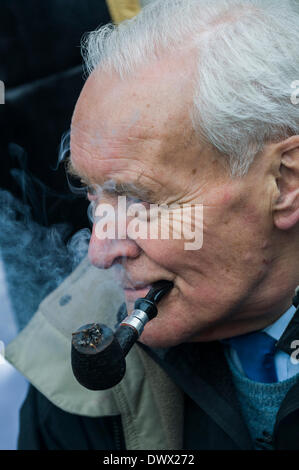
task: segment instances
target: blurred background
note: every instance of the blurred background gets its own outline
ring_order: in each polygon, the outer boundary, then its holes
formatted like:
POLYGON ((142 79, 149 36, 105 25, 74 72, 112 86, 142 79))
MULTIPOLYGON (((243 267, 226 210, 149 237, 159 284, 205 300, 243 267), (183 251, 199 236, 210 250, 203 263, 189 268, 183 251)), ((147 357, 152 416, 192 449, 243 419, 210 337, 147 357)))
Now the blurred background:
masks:
MULTIPOLYGON (((66 246, 73 234, 89 225, 87 215, 87 201, 76 197, 70 192, 62 164, 57 168, 57 162, 61 138, 68 131, 73 110, 84 81, 80 44, 83 34, 111 21, 116 23, 135 15, 148 0, 42 0, 1 0, 0 31, 0 79, 5 85, 5 104, 0 104, 0 153, 1 159, 0 182, 0 341, 7 345, 28 322, 36 310, 40 302, 73 268, 66 246)), ((18 430, 18 412, 26 393, 27 380, 5 361, 1 360, 0 367, 0 449, 16 449, 18 430)))

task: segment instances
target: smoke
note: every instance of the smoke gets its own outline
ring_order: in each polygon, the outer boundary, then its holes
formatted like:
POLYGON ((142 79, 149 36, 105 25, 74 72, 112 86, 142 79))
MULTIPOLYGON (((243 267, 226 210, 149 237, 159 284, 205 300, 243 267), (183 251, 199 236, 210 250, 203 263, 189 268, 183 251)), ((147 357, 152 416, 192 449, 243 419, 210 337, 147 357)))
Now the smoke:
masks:
MULTIPOLYGON (((82 196, 86 197, 87 188, 83 186, 79 178, 66 175, 70 190, 69 194, 60 194, 48 187, 27 170, 27 154, 21 147, 15 144, 9 144, 9 155, 16 162, 18 167, 11 170, 11 174, 21 190, 21 199, 18 199, 6 190, 0 190, 0 254, 3 260, 10 298, 19 329, 23 329, 36 311, 41 301, 51 292, 71 273, 87 254, 89 242, 91 235, 89 227, 80 230, 71 237, 72 227, 69 223, 49 225, 49 208, 54 207, 58 200, 70 201, 82 196)), ((57 170, 59 164, 69 162, 70 135, 68 131, 62 138, 59 153, 57 166, 51 170, 57 170)), ((115 193, 116 187, 114 180, 109 180, 101 187, 97 185, 87 190, 94 191, 97 202, 101 197, 103 191, 115 193)), ((130 281, 130 277, 121 264, 114 265, 112 270, 116 282, 121 286, 124 280, 130 281)), ((96 201, 91 201, 88 208, 88 216, 91 223, 95 221, 95 213, 96 201)))
POLYGON ((22 191, 22 200, 18 199, 6 190, 0 190, 0 253, 4 263, 6 278, 8 282, 8 288, 14 312, 20 329, 24 328, 38 307, 43 298, 56 288, 74 269, 87 253, 90 236, 90 228, 84 228, 71 237, 72 227, 68 223, 48 226, 46 203, 47 198, 74 198, 74 195, 61 195, 48 188, 26 170, 26 153, 18 146, 11 143, 10 154, 18 159, 20 168, 12 170, 11 174, 18 183, 22 191), (41 221, 42 225, 36 221, 41 221))
POLYGON ((4 261, 11 299, 20 329, 26 325, 44 297, 57 287, 70 272, 74 269, 87 253, 90 234, 90 230, 86 228, 79 231, 67 242, 71 229, 67 224, 59 224, 48 227, 40 225, 32 219, 31 207, 19 201, 8 192, 0 190, 0 239, 1 255, 4 261))

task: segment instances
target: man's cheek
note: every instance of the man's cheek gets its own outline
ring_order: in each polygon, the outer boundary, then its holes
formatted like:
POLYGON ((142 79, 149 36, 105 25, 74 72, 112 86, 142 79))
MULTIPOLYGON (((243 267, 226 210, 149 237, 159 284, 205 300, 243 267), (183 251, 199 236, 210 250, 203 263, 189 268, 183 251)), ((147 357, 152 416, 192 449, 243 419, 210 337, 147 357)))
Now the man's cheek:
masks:
POLYGON ((178 274, 185 263, 183 260, 184 256, 184 240, 139 240, 138 243, 140 247, 147 257, 152 261, 160 268, 165 269, 169 273, 178 274))

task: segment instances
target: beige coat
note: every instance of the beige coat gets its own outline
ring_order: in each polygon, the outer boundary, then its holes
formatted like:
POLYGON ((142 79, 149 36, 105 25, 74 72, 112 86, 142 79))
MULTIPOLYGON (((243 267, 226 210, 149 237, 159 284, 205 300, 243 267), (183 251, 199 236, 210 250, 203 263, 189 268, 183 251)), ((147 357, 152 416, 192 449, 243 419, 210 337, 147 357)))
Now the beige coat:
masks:
POLYGON ((122 294, 111 280, 111 273, 92 267, 85 259, 72 274, 53 292, 42 302, 38 310, 26 327, 6 349, 6 358, 43 394, 58 407, 67 412, 92 417, 114 415, 121 415, 127 449, 182 449, 183 427, 183 394, 161 368, 136 344, 127 356, 127 369, 124 379, 112 389, 104 391, 90 391, 81 386, 75 379, 72 372, 70 359, 71 345, 71 333, 80 326, 94 321, 104 323, 113 328, 116 322, 116 312, 123 299, 122 294))

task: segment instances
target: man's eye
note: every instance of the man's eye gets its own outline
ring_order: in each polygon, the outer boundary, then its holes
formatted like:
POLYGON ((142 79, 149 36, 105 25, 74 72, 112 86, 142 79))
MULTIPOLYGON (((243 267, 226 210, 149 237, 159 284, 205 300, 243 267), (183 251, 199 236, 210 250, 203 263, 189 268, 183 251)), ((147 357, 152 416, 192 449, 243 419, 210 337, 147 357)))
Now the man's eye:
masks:
POLYGON ((149 210, 150 208, 150 203, 145 201, 141 201, 141 202, 146 209, 149 210))
POLYGON ((143 222, 149 222, 150 218, 150 203, 144 201, 136 198, 131 198, 130 202, 127 206, 127 214, 129 217, 133 217, 143 222))
POLYGON ((91 201, 95 201, 96 199, 98 202, 102 194, 101 188, 99 186, 95 185, 89 185, 86 187, 87 193, 87 199, 91 201))
POLYGON ((136 198, 132 197, 128 197, 127 200, 127 205, 136 204, 141 204, 147 209, 151 208, 150 207, 150 203, 141 199, 136 198))
POLYGON ((97 193, 97 191, 95 187, 91 186, 87 186, 87 191, 88 195, 93 196, 95 196, 97 193))

